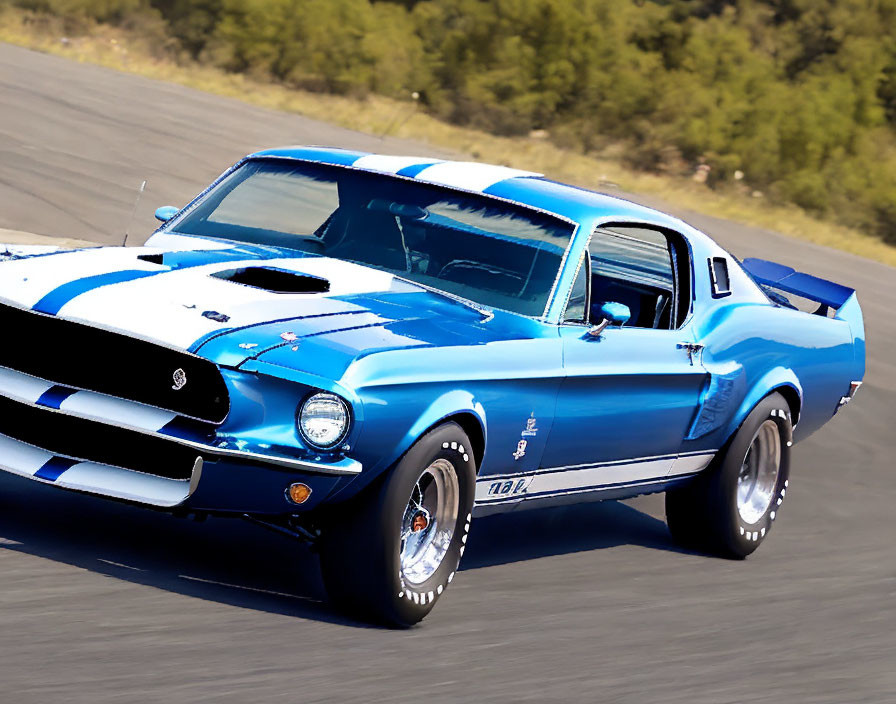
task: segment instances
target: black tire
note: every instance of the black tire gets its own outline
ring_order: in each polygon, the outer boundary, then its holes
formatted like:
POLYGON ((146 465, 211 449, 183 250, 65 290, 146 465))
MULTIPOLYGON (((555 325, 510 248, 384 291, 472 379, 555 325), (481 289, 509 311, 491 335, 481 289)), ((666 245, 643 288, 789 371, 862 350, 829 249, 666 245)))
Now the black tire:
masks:
POLYGON ((727 445, 719 454, 708 469, 690 484, 666 493, 667 524, 674 538, 685 547, 736 559, 742 559, 753 552, 766 538, 778 514, 788 486, 792 440, 792 426, 789 405, 779 393, 772 393, 756 405, 727 445), (739 509, 738 496, 739 478, 743 469, 748 466, 748 453, 774 444, 773 429, 777 431, 779 458, 776 477, 765 482, 771 496, 764 511, 765 500, 757 500, 758 507, 748 506, 739 509))
POLYGON ((448 422, 433 429, 420 438, 384 478, 352 501, 333 507, 323 526, 320 548, 322 574, 329 598, 334 605, 360 619, 396 627, 408 627, 417 623, 427 615, 454 578, 467 541, 475 492, 476 468, 470 441, 458 424, 448 422), (402 526, 411 497, 422 474, 435 463, 443 473, 454 472, 457 480, 457 512, 449 545, 437 569, 421 583, 410 583, 403 574, 401 562, 402 526))

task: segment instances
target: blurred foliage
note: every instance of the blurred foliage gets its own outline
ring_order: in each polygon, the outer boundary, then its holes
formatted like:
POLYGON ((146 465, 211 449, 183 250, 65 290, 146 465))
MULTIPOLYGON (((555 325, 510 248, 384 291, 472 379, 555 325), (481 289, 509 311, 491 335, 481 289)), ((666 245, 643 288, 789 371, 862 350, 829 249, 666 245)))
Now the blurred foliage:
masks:
POLYGON ((77 20, 152 26, 164 21, 169 42, 182 58, 306 89, 356 95, 372 92, 406 98, 418 91, 421 103, 436 116, 503 135, 544 134, 562 145, 596 153, 614 147, 635 168, 691 174, 699 164, 709 165, 709 187, 758 191, 775 200, 793 203, 896 242, 896 0, 12 0, 20 6, 77 20))

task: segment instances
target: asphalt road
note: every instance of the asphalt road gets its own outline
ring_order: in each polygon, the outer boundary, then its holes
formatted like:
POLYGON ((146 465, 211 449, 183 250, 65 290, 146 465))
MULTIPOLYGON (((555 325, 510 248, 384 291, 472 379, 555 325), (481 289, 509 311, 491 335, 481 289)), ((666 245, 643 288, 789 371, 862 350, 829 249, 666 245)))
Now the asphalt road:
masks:
MULTIPOLYGON (((788 500, 769 540, 745 563, 683 553, 672 543, 663 522, 661 496, 477 520, 460 576, 423 626, 404 633, 378 629, 345 620, 324 603, 316 557, 304 548, 249 524, 220 520, 194 523, 0 476, 0 702, 375 702, 512 701, 830 704, 896 702, 896 527, 893 520, 896 395, 896 270, 779 235, 681 212, 740 256, 761 255, 859 288, 873 356, 865 385, 855 401, 821 432, 796 447, 788 500)), ((119 241, 140 180, 150 181, 133 232, 135 242, 147 237, 156 205, 183 203, 239 156, 256 148, 287 143, 324 143, 396 152, 435 152, 428 147, 378 138, 0 44, 0 227, 108 242, 119 241)), ((15 344, 6 330, 1 344, 15 344)))

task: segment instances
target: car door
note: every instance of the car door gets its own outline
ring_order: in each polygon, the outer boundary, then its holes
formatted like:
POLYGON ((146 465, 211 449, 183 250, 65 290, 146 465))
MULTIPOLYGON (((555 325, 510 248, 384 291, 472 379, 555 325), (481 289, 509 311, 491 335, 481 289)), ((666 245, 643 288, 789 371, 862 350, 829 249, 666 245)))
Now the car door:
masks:
POLYGON ((629 225, 596 230, 580 269, 567 311, 566 322, 560 328, 566 376, 559 391, 553 425, 544 450, 540 468, 527 488, 528 499, 602 491, 664 481, 685 472, 693 472, 703 457, 682 462, 678 457, 707 379, 689 317, 691 305, 691 264, 686 241, 678 234, 656 228, 629 225), (623 304, 632 314, 628 324, 608 326, 596 335, 593 326, 601 321, 601 307, 607 303, 623 304))

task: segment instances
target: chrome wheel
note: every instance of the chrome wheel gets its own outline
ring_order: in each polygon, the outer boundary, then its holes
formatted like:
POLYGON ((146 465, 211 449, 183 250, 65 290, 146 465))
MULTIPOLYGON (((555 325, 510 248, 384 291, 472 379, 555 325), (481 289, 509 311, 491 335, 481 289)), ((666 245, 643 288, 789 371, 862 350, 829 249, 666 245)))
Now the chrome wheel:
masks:
POLYGON ((765 514, 772 502, 777 484, 781 459, 781 443, 780 434, 777 424, 774 420, 768 419, 761 424, 755 435, 747 452, 738 476, 737 491, 737 509, 742 520, 748 524, 754 524, 765 514))
POLYGON ((437 571, 449 549, 457 524, 459 500, 459 485, 456 471, 452 463, 445 459, 437 459, 422 472, 415 485, 403 517, 400 536, 400 567, 403 580, 413 585, 423 584, 437 571))

